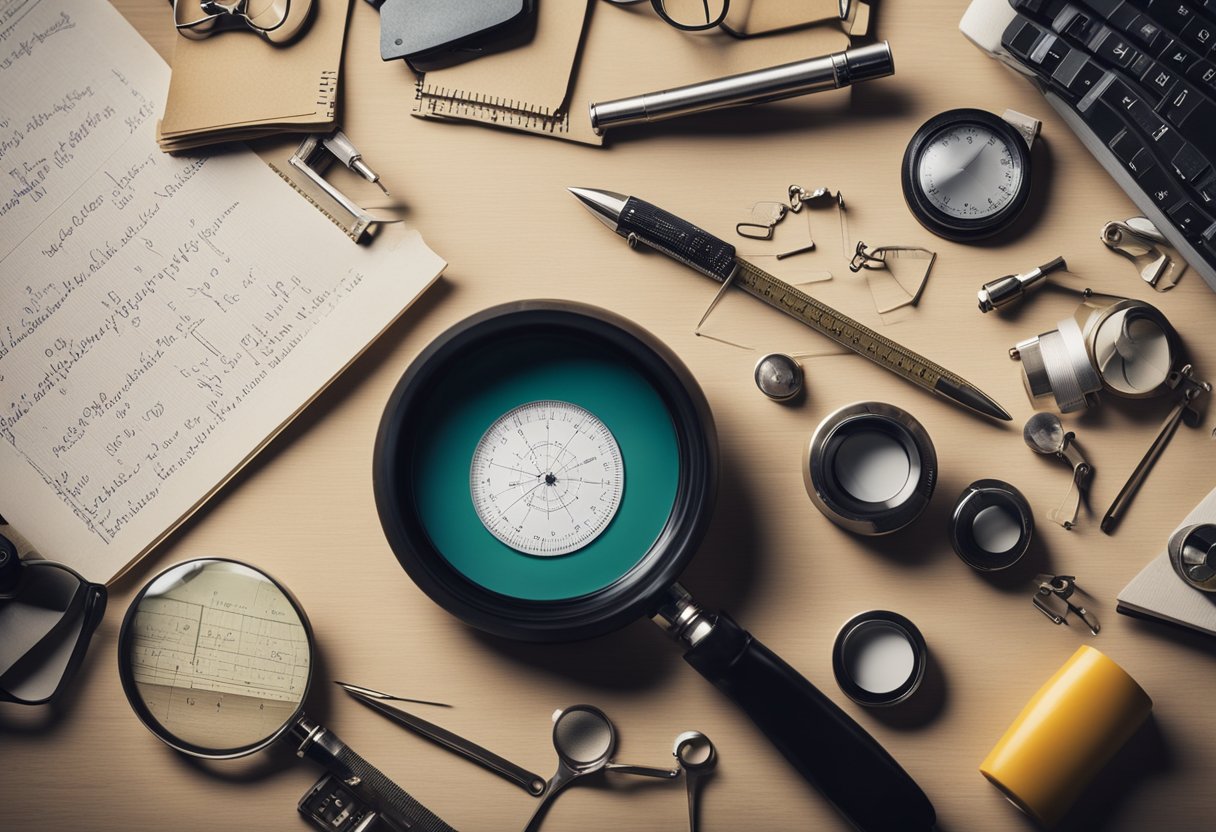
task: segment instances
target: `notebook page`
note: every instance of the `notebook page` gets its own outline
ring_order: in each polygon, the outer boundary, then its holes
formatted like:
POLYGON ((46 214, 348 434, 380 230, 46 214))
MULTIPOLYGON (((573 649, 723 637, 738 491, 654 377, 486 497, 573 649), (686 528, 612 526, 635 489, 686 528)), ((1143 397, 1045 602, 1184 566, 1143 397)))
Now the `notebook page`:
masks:
POLYGON ((384 330, 439 274, 445 264, 411 231, 393 249, 386 238, 367 248, 356 245, 243 147, 204 157, 168 157, 157 151, 153 130, 170 72, 158 56, 108 3, 65 0, 0 0, 0 513, 46 557, 72 566, 92 580, 109 581, 197 508, 384 330))

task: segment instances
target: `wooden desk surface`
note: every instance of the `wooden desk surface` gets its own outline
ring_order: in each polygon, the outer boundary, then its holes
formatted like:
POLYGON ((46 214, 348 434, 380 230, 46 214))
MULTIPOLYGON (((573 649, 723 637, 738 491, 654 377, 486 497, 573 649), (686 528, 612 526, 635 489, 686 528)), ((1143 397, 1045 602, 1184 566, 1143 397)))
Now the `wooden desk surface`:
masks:
MULTIPOLYGON (((394 192, 408 200, 412 221, 450 265, 439 285, 219 498, 115 590, 76 689, 54 714, 0 707, 0 757, 5 829, 306 829, 293 807, 319 772, 280 753, 236 763, 205 765, 169 751, 142 728, 121 694, 114 657, 118 625, 134 591, 157 568, 190 557, 220 554, 249 560, 284 581, 308 609, 324 655, 310 712, 457 828, 474 831, 521 829, 535 802, 517 788, 386 723, 325 684, 337 678, 458 706, 427 715, 548 777, 555 763, 549 737, 551 711, 576 702, 596 703, 617 721, 621 761, 661 765, 677 732, 699 728, 719 745, 721 765, 704 792, 703 830, 844 829, 844 823, 724 698, 681 661, 677 649, 647 621, 590 643, 539 647, 507 643, 472 632, 431 603, 401 572, 381 532, 371 497, 371 446, 383 405, 403 369, 431 338, 456 321, 491 304, 527 297, 566 297, 609 307, 655 332, 685 359, 706 391, 717 421, 724 466, 715 526, 684 580, 705 604, 725 607, 871 731, 920 783, 936 805, 943 830, 1020 830, 1030 824, 977 774, 978 763, 1034 691, 1082 643, 1092 643, 1125 667, 1155 699, 1154 718, 1091 790, 1071 819, 1072 828, 1210 830, 1216 765, 1216 643, 1116 616, 1115 594, 1163 545, 1170 530, 1214 484, 1212 427, 1181 429, 1113 538, 1098 532, 1097 520, 1152 437, 1168 406, 1108 400, 1097 412, 1068 420, 1097 469, 1091 514, 1069 533, 1045 520, 1068 483, 1064 467, 1027 451, 1018 432, 1032 411, 1007 347, 1051 327, 1074 306, 1071 297, 1047 290, 1013 316, 979 316, 973 296, 981 282, 1064 254, 1079 284, 1158 302, 1186 339, 1202 377, 1216 375, 1216 297, 1193 272, 1170 295, 1156 296, 1097 241, 1102 222, 1135 214, 1130 202, 1035 91, 970 45, 956 29, 966 0, 883 1, 876 23, 896 55, 897 76, 854 90, 854 113, 813 124, 797 103, 690 120, 625 135, 603 150, 481 127, 422 122, 407 115, 414 91, 405 66, 379 62, 377 14, 355 1, 343 82, 346 129, 394 192), (976 381, 1014 413, 1014 423, 998 426, 970 417, 850 356, 808 358, 809 400, 797 408, 775 405, 756 393, 749 378, 756 355, 692 335, 713 285, 665 258, 632 254, 564 193, 571 184, 633 192, 726 235, 735 205, 780 197, 791 182, 840 188, 849 203, 849 234, 870 244, 927 244, 940 254, 919 309, 883 330, 976 381), (1019 109, 1045 121, 1032 214, 1018 237, 968 248, 934 238, 915 224, 899 192, 897 170, 906 141, 917 126, 937 111, 960 106, 1019 109), (885 540, 858 539, 833 526, 812 508, 802 486, 798 462, 810 432, 827 411, 859 399, 887 400, 915 413, 937 443, 942 479, 929 512, 909 530, 885 540), (1026 584, 980 577, 954 557, 944 531, 950 505, 965 484, 985 476, 1007 479, 1026 492, 1038 516, 1043 571, 1077 574, 1104 626, 1100 636, 1052 625, 1032 609, 1026 584), (846 700, 831 677, 830 646, 838 628, 854 612, 872 608, 896 609, 917 622, 929 644, 940 694, 902 711, 866 710, 846 700)), ((676 830, 687 824, 683 787, 617 778, 566 792, 550 812, 545 830, 676 830)), ((847 312, 880 327, 868 292, 833 253, 834 219, 816 215, 813 229, 834 280, 815 290, 847 312)), ((116 0, 116 4, 166 58, 174 40, 165 0, 116 0)), ((763 312, 735 323, 759 345, 829 352, 822 339, 769 332, 763 312)))

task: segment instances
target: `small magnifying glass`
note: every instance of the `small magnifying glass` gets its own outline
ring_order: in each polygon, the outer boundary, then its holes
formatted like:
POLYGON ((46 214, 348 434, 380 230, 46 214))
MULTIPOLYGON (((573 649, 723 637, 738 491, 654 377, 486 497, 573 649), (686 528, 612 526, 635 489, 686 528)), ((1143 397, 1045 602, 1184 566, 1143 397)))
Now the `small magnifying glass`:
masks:
POLYGON ((150 581, 135 597, 122 623, 118 644, 119 672, 124 691, 137 716, 152 733, 175 750, 201 758, 221 760, 247 756, 281 739, 295 744, 297 756, 310 758, 346 783, 385 817, 404 829, 453 830, 326 729, 305 715, 302 705, 312 683, 313 633, 302 608, 283 586, 258 569, 233 560, 212 558, 187 561, 168 568, 150 581))
POLYGON ((524 832, 535 832, 539 827, 544 814, 557 795, 577 779, 604 770, 671 780, 679 776, 679 770, 626 765, 615 763, 610 760, 617 741, 615 728, 603 711, 591 705, 579 704, 554 713, 553 743, 558 756, 558 769, 548 782, 545 792, 524 832))

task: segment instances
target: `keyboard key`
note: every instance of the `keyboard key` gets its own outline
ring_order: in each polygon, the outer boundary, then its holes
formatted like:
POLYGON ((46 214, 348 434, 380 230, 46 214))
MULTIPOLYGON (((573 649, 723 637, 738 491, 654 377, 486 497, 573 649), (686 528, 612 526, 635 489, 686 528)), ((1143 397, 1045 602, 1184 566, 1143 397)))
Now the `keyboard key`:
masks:
POLYGON ((1210 208, 1216 205, 1216 169, 1210 171, 1196 182, 1194 187, 1202 202, 1210 208))
POLYGON ((1206 88, 1209 96, 1216 96, 1216 65, 1207 60, 1199 60, 1189 68, 1186 74, 1188 79, 1206 88))
POLYGON ((1212 218, 1208 216, 1192 202, 1186 201, 1172 208, 1169 212, 1171 220, 1188 240, 1199 240, 1201 235, 1213 222, 1212 218))
POLYGON ((1168 41, 1168 39, 1159 26, 1148 18, 1141 16, 1137 24, 1129 33, 1140 42, 1143 46, 1154 54, 1158 54, 1168 41))
POLYGON ((1130 41, 1108 26, 1102 26, 1088 43, 1089 49, 1095 56, 1108 63, 1119 68, 1127 68, 1141 53, 1130 45, 1130 41))
POLYGON ((1054 84, 1060 87, 1074 100, 1081 98, 1089 93, 1103 78, 1105 72, 1097 64, 1089 60, 1081 50, 1073 49, 1065 56, 1050 78, 1054 84))
POLYGON ((1158 165, 1154 165, 1146 170, 1141 176, 1138 183, 1151 200, 1166 212, 1180 201, 1183 195, 1183 189, 1158 165))
POLYGON ((1125 127, 1120 114, 1102 101, 1093 101, 1090 106, 1082 115, 1085 122, 1098 138, 1103 142, 1109 144, 1125 127))
POLYGON ((1031 51, 1043 34, 1043 30, 1032 23, 1021 18, 1017 18, 1009 24, 1002 36, 1002 45, 1017 57, 1024 62, 1028 61, 1031 51))
POLYGON ((1159 60, 1176 71, 1185 72, 1198 58, 1175 40, 1170 42, 1168 46, 1158 56, 1159 60))
POLYGON ((1037 65, 1044 74, 1053 73, 1066 56, 1073 50, 1054 34, 1045 34, 1029 55, 1029 63, 1037 65))
POLYGON ((1155 61, 1150 69, 1139 77, 1143 84, 1158 95, 1164 95, 1174 83, 1176 78, 1175 73, 1155 61))
POLYGON ((1100 16, 1107 19, 1111 18, 1120 8, 1128 8, 1131 6, 1123 0, 1082 0, 1087 7, 1095 12, 1100 16))
POLYGON ((1193 17, 1180 34, 1183 40, 1197 50, 1199 54, 1204 54, 1213 47, 1214 32, 1212 25, 1198 17, 1193 17))
POLYGON ((1196 105, 1178 126, 1185 139, 1194 145, 1200 153, 1211 159, 1216 159, 1216 105, 1206 99, 1199 99, 1196 105))
POLYGON ((1066 35, 1073 38, 1082 43, 1089 41, 1103 25, 1101 20, 1070 4, 1063 7, 1053 20, 1051 26, 1056 33, 1066 35))
POLYGON ((1176 33, 1180 32, 1194 16, 1194 10, 1185 3, 1174 0, 1150 0, 1149 11, 1153 18, 1166 28, 1176 33))
POLYGON ((1192 145, 1188 143, 1171 159, 1170 163, 1177 175, 1185 182, 1193 182, 1206 172, 1209 168, 1208 160, 1192 145))
POLYGON ((1157 112, 1175 125, 1183 125, 1197 107, 1203 97, 1194 90, 1179 81, 1171 90, 1157 108, 1157 112))

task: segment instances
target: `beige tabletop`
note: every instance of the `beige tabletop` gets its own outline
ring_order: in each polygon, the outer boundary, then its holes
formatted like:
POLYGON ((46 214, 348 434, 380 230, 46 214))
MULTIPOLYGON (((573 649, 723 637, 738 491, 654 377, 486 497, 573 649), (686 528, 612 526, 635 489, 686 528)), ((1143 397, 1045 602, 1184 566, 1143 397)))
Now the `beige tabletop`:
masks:
MULTIPOLYGON (((1154 717, 1088 792, 1068 822, 1072 828, 1210 830, 1216 766, 1216 642, 1116 615, 1115 595, 1162 546, 1174 526, 1215 484, 1210 415, 1201 428, 1180 430, 1115 535, 1102 535, 1096 522, 1153 436, 1169 405, 1109 399, 1093 413, 1067 419, 1097 470, 1090 513, 1070 532, 1045 520, 1067 486, 1067 469, 1026 449, 1018 431, 1033 410, 1007 348, 1069 315, 1075 299, 1048 289, 1015 314, 980 316, 974 305, 980 283, 1064 255, 1074 275, 1063 280, 1156 302, 1184 336, 1201 376, 1216 374, 1216 297, 1193 272, 1170 294, 1157 296, 1097 240, 1103 222, 1134 215, 1133 205, 1032 87, 977 51, 956 29, 965 0, 882 0, 876 33, 892 43, 898 74, 854 90, 851 111, 820 117, 804 102, 731 112, 621 134, 602 149, 483 127, 421 121, 408 115, 415 89, 404 65, 379 61, 377 12, 355 0, 343 80, 345 127, 432 246, 450 263, 442 281, 216 500, 116 587, 75 689, 54 712, 0 706, 3 828, 17 830, 306 829, 294 805, 320 772, 282 752, 240 762, 204 764, 174 753, 142 728, 122 695, 114 657, 119 623, 134 592, 156 569, 189 557, 226 554, 261 566, 291 588, 310 615, 322 655, 311 713, 457 829, 473 831, 522 829, 535 801, 512 785, 385 722, 327 684, 334 678, 456 705, 451 711, 418 711, 548 777, 555 765, 549 731, 552 710, 578 702, 596 703, 617 722, 620 761, 661 766, 677 733, 698 728, 718 745, 721 765, 703 794, 703 830, 844 829, 844 822, 731 703, 682 661, 678 650, 648 621, 587 643, 539 646, 506 642, 473 632, 432 603, 401 571, 381 531, 371 495, 372 444, 382 408, 404 368, 432 338, 459 319, 495 303, 536 296, 574 299, 610 308, 657 334, 687 362, 713 406, 722 454, 720 498, 709 538, 683 579, 705 605, 728 610, 877 737, 931 796, 944 830, 1020 830, 1030 825, 977 771, 978 764, 1030 696, 1081 644, 1093 644, 1123 666, 1153 696, 1154 717), (814 289, 823 298, 981 385, 1015 415, 1011 424, 994 424, 957 410, 808 333, 778 327, 772 314, 741 297, 711 317, 706 330, 750 350, 695 336, 694 326, 713 294, 712 283, 662 257, 632 253, 564 193, 567 185, 601 187, 643 197, 727 236, 740 206, 783 196, 791 182, 843 191, 851 240, 931 246, 940 254, 919 308, 883 323, 864 282, 844 269, 834 215, 817 211, 810 224, 820 248, 796 267, 835 275, 814 289), (906 209, 897 183, 901 154, 915 127, 940 110, 966 106, 1023 111, 1044 120, 1033 201, 1016 235, 973 247, 949 243, 925 232, 906 209), (936 443, 942 479, 927 514, 906 531, 884 539, 860 539, 832 525, 811 506, 800 478, 800 457, 812 429, 831 409, 864 398, 891 402, 916 414, 936 443), (944 532, 952 501, 969 482, 986 476, 1010 480, 1027 494, 1039 521, 1037 564, 1045 571, 1078 575, 1104 628, 1096 639, 1078 626, 1054 626, 1032 608, 1027 581, 986 579, 958 561, 944 532), (852 613, 871 608, 898 610, 918 624, 930 647, 935 688, 904 709, 869 710, 849 702, 833 680, 829 651, 838 628, 852 613), (825 354, 805 359, 809 397, 793 408, 766 401, 750 382, 758 348, 825 354)), ((679 830, 687 823, 683 786, 616 778, 566 792, 548 816, 545 830, 679 830)), ((167 59, 175 41, 165 0, 116 0, 116 5, 167 59)), ((593 14, 628 13, 598 3, 593 14)))

